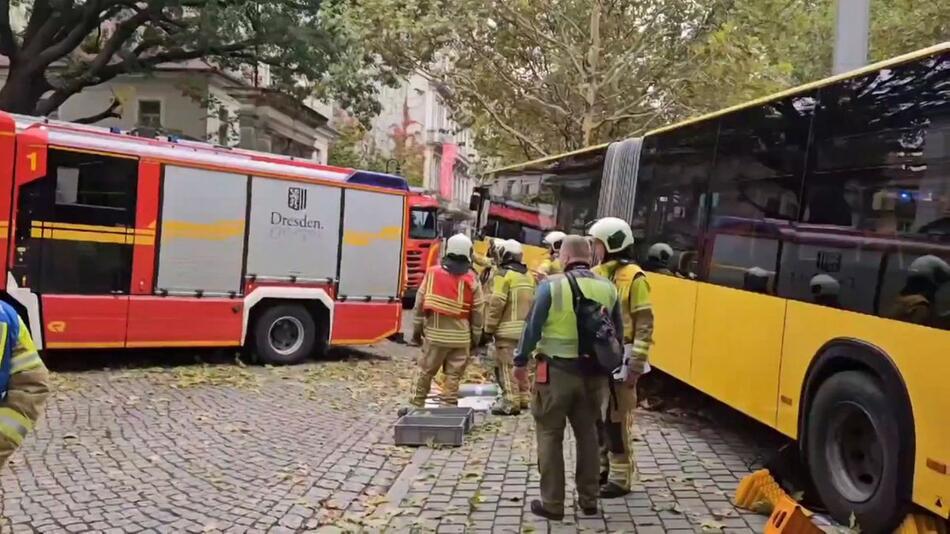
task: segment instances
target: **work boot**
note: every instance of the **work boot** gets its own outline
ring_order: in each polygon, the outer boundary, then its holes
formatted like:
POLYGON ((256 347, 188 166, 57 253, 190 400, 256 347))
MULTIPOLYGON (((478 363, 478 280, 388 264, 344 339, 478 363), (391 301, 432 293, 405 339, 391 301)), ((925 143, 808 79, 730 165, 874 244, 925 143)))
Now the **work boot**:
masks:
POLYGON ((558 514, 546 510, 543 504, 539 499, 531 500, 530 509, 533 514, 550 520, 561 521, 564 517, 564 513, 558 514))
POLYGON ((405 406, 398 408, 397 413, 397 417, 402 417, 407 415, 418 407, 411 405, 409 406, 405 406))
POLYGON ((509 404, 500 399, 495 401, 491 408, 491 412, 493 415, 508 416, 515 416, 520 414, 520 409, 517 407, 513 407, 509 404))
POLYGON ((601 486, 599 496, 606 499, 622 497, 631 491, 613 482, 609 481, 607 483, 601 486))

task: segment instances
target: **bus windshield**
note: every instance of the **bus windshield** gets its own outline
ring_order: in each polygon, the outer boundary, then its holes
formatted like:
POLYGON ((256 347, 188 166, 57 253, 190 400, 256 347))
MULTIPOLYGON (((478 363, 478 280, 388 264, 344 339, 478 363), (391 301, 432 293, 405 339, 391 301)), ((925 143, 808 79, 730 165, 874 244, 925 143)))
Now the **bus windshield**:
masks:
POLYGON ((409 237, 412 239, 434 239, 438 236, 437 229, 437 210, 433 209, 412 209, 410 212, 410 222, 409 237))

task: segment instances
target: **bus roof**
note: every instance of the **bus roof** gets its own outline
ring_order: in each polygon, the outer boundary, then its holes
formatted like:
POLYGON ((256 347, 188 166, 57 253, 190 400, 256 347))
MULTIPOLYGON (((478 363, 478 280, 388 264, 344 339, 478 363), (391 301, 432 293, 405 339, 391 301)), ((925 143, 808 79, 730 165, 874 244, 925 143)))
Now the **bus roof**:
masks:
MULTIPOLYGON (((691 124, 714 118, 735 111, 763 104, 777 99, 829 85, 833 83, 894 65, 903 63, 950 49, 950 42, 944 42, 929 47, 884 60, 850 71, 811 82, 729 107, 651 130, 643 136, 650 136, 691 124)), ((490 170, 484 174, 488 175, 519 170, 532 171, 541 171, 533 168, 542 165, 567 157, 581 155, 605 149, 611 143, 603 143, 560 154, 554 155, 490 170)))

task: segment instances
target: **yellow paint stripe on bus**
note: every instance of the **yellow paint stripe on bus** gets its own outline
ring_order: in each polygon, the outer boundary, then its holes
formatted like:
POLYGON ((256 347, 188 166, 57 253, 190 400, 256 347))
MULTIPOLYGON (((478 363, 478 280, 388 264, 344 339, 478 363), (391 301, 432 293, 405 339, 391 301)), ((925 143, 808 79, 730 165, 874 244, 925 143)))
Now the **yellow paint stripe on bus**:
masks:
POLYGON ((189 221, 166 220, 162 222, 162 241, 177 239, 222 240, 243 237, 245 225, 245 220, 226 220, 209 223, 197 223, 189 221))
POLYGON ((399 240, 402 235, 402 228, 398 226, 387 226, 377 232, 347 231, 344 232, 344 243, 353 246, 367 246, 376 240, 382 240, 386 241, 399 240))

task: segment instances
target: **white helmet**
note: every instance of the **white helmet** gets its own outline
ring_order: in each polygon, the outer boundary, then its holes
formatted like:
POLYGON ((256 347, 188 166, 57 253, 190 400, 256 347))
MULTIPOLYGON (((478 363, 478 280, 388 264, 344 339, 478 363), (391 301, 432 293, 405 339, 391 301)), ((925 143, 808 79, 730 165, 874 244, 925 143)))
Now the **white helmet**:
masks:
POLYGON ((662 243, 656 243, 648 248, 647 258, 652 261, 666 263, 672 258, 674 251, 670 245, 660 242, 662 243))
POLYGON ((552 248, 558 249, 562 240, 566 237, 566 233, 559 231, 551 231, 544 237, 543 242, 547 245, 552 248))
POLYGON ((469 237, 462 233, 458 233, 449 238, 446 243, 445 254, 448 255, 462 256, 470 260, 472 257, 473 244, 469 237))
POLYGON ((908 276, 913 277, 922 278, 935 285, 938 286, 950 280, 950 264, 938 257, 933 255, 925 255, 919 257, 911 262, 908 269, 908 276))
POLYGON ((634 240, 631 228, 627 222, 621 219, 614 217, 605 217, 596 221, 590 228, 588 233, 603 243, 608 253, 612 253, 621 251, 634 244, 634 240))
POLYGON ((509 255, 516 259, 521 259, 523 256, 523 248, 521 243, 516 240, 512 239, 508 239, 502 244, 503 255, 509 255))
POLYGON ((811 291, 814 296, 837 296, 840 292, 840 283, 833 277, 827 274, 821 273, 823 274, 818 274, 811 278, 810 283, 810 287, 811 291))

